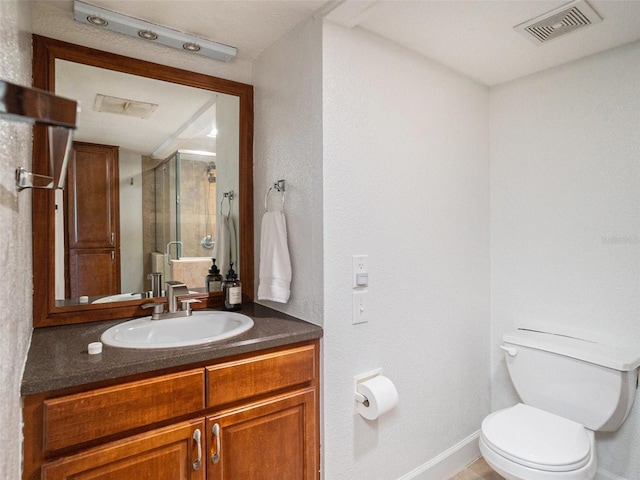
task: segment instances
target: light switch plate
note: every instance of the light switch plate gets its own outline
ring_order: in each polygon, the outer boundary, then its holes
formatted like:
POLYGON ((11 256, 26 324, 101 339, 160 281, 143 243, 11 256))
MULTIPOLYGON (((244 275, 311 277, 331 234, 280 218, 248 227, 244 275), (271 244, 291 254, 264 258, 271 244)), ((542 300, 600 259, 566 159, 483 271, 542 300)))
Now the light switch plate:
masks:
POLYGON ((368 292, 366 291, 356 291, 352 293, 353 308, 352 319, 352 323, 355 324, 365 323, 369 320, 367 319, 366 302, 366 297, 368 292))

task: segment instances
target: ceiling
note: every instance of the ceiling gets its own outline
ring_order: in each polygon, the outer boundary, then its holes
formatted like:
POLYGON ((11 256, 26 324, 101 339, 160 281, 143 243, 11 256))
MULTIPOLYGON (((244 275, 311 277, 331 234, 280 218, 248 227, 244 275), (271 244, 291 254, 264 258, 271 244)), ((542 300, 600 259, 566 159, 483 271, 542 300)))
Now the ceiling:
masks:
MULTIPOLYGON (((313 14, 324 16, 329 20, 346 26, 365 29, 447 66, 488 86, 499 84, 640 39, 640 0, 587 0, 604 21, 541 45, 536 45, 516 32, 514 26, 566 4, 569 0, 328 0, 85 0, 92 4, 236 47, 238 51, 238 60, 252 61, 265 49, 313 14)), ((72 1, 59 2, 72 11, 72 1)))
POLYGON ((129 151, 151 156, 156 159, 166 159, 178 149, 211 152, 216 153, 216 138, 209 136, 217 121, 216 106, 221 97, 228 97, 227 102, 237 101, 234 97, 201 89, 127 74, 58 59, 56 63, 56 93, 60 96, 77 100, 80 106, 77 129, 74 135, 74 140, 107 145, 116 145, 129 151), (138 115, 129 116, 125 114, 129 107, 119 106, 113 111, 104 114, 96 110, 96 95, 105 95, 122 99, 132 103, 146 102, 157 106, 148 118, 141 119, 138 115))
POLYGON ((421 0, 415 1, 395 1, 345 2, 329 14, 329 18, 348 26, 353 25, 382 36, 449 67, 486 85, 492 86, 603 51, 640 39, 640 0, 587 0, 604 21, 589 26, 543 44, 536 44, 515 31, 513 27, 569 3, 569 0, 421 0))
MULTIPOLYGON (((440 63, 487 86, 493 86, 640 39, 640 0, 588 0, 603 21, 538 46, 514 30, 514 26, 568 3, 562 0, 274 0, 84 0, 94 5, 236 47, 238 52, 235 62, 249 64, 271 45, 314 14, 346 27, 364 29, 440 63)), ((143 100, 153 88, 144 85, 137 91, 115 91, 116 80, 93 85, 83 96, 83 121, 86 127, 92 123, 96 127, 86 135, 99 143, 117 144, 134 151, 149 154, 157 149, 168 138, 185 128, 191 115, 188 111, 163 117, 161 112, 175 108, 165 100, 171 96, 164 95, 158 111, 147 124, 160 123, 162 129, 158 135, 130 135, 130 141, 110 138, 104 114, 94 120, 88 117, 96 93, 107 93, 129 99, 143 100)), ((47 9, 38 11, 36 19, 52 21, 55 16, 73 21, 73 0, 32 0, 33 6, 47 9)), ((175 94, 175 98, 193 98, 197 105, 189 108, 194 112, 206 102, 195 95, 175 94)), ((74 91, 67 94, 76 97, 81 95, 75 82, 74 91)), ((189 145, 184 142, 182 148, 206 149, 189 145)), ((116 117, 116 124, 131 121, 116 117)), ((77 80, 81 74, 72 72, 71 77, 77 80)), ((179 51, 177 55, 190 56, 179 51)))

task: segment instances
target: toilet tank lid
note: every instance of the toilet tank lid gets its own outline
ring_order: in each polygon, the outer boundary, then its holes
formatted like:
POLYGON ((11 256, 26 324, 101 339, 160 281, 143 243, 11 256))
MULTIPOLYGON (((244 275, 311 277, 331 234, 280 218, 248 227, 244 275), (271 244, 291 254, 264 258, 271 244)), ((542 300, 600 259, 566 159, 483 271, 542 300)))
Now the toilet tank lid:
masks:
POLYGON ((591 341, 553 333, 524 329, 520 329, 503 334, 503 341, 511 344, 529 347, 558 354, 621 371, 629 371, 634 370, 640 366, 640 353, 626 349, 609 346, 591 341))

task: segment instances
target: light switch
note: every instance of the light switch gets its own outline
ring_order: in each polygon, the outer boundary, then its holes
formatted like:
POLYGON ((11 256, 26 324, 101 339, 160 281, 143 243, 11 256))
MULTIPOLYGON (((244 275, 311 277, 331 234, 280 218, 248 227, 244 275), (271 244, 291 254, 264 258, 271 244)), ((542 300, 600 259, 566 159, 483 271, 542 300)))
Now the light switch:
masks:
POLYGON ((352 323, 356 324, 368 322, 365 302, 368 291, 356 291, 352 293, 353 308, 352 319, 352 323))

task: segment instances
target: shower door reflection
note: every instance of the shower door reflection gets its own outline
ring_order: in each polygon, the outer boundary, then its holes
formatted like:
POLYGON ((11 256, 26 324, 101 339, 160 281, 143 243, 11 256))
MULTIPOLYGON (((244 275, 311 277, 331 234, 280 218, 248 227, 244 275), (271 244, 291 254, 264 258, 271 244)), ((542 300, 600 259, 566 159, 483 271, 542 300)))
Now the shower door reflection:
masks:
MULTIPOLYGON (((196 289, 204 288, 204 279, 211 265, 211 258, 216 257, 216 235, 217 219, 224 193, 219 187, 218 169, 215 156, 179 151, 154 169, 155 209, 155 241, 151 253, 150 272, 161 272, 164 280, 176 280, 184 282, 189 288, 196 289)), ((229 210, 225 202, 225 214, 229 210)), ((232 213, 234 209, 232 201, 231 205, 232 213)))

